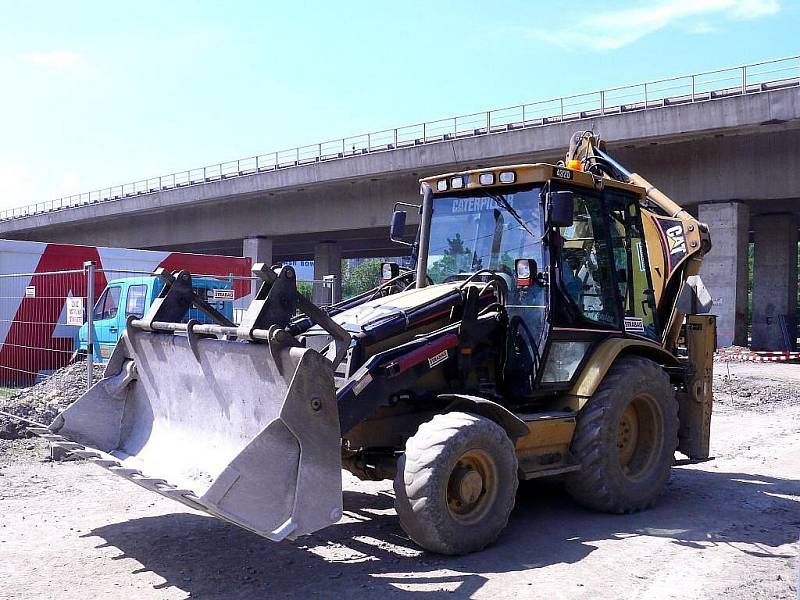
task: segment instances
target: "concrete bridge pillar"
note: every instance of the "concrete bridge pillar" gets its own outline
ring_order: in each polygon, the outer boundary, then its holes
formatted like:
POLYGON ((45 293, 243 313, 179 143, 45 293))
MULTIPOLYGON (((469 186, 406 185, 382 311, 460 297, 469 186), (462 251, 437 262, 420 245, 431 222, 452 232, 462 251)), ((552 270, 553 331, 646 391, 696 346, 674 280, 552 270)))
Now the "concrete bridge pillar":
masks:
MULTIPOLYGON (((261 236, 247 237, 243 241, 243 251, 242 256, 251 258, 251 264, 254 265, 257 263, 262 262, 270 266, 273 264, 273 244, 271 239, 261 236)), ((261 282, 252 281, 252 292, 255 294, 261 282)))
POLYGON ((342 275, 341 264, 341 249, 338 243, 330 241, 316 243, 314 250, 314 274, 313 301, 318 304, 326 304, 338 302, 341 298, 341 279, 342 275), (331 285, 323 282, 324 278, 331 275, 335 276, 335 280, 331 285))
POLYGON ((738 202, 700 204, 698 208, 698 219, 709 226, 712 242, 712 251, 704 258, 701 268, 701 277, 713 299, 712 313, 717 315, 717 337, 719 346, 747 345, 747 312, 749 219, 749 207, 745 204, 738 202))
POLYGON ((271 266, 273 263, 273 244, 271 239, 262 236, 246 237, 243 242, 243 256, 251 258, 253 264, 261 262, 271 266))
POLYGON ((752 325, 752 349, 757 350, 786 350, 793 349, 795 344, 798 266, 797 262, 798 242, 797 225, 793 214, 769 214, 754 217, 754 254, 752 302, 753 306, 752 325))

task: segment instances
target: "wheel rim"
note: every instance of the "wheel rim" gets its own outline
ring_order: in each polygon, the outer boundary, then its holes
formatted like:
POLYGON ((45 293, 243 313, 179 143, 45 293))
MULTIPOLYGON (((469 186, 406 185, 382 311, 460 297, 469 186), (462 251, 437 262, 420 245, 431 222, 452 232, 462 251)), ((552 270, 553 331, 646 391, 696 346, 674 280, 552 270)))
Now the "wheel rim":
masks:
POLYGON ((461 455, 452 470, 448 481, 447 492, 447 503, 451 516, 458 521, 468 525, 479 522, 490 509, 497 494, 497 483, 498 479, 496 464, 489 454, 482 450, 472 449, 461 455))
POLYGON ((650 395, 641 395, 632 399, 625 407, 619 419, 617 434, 617 443, 619 464, 624 475, 630 479, 638 479, 645 476, 654 463, 660 448, 659 440, 662 438, 661 415, 658 405, 650 395))

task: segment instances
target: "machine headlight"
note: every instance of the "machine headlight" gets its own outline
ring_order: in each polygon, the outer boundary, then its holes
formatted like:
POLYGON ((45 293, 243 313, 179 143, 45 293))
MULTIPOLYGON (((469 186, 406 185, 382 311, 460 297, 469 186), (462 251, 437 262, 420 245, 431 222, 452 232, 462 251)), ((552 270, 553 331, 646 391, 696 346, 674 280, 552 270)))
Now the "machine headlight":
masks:
POLYGON ((463 177, 459 176, 457 177, 453 177, 451 180, 450 184, 452 189, 460 189, 464 187, 464 181, 463 177))
POLYGON ((399 265, 396 263, 387 262, 381 264, 381 278, 382 282, 386 282, 391 280, 398 276, 399 276, 399 265))
POLYGON ((495 178, 494 173, 489 172, 487 173, 481 173, 479 177, 479 181, 481 185, 490 185, 494 184, 495 178))
POLYGON ((510 184, 515 182, 516 178, 516 173, 512 171, 504 171, 499 174, 499 179, 500 183, 506 184, 510 184))
POLYGON ((446 191, 447 189, 447 179, 437 180, 437 190, 441 192, 442 191, 446 191))
POLYGON ((535 259, 529 258, 519 258, 515 260, 515 273, 518 287, 523 287, 530 286, 533 282, 533 278, 537 275, 538 267, 535 259))

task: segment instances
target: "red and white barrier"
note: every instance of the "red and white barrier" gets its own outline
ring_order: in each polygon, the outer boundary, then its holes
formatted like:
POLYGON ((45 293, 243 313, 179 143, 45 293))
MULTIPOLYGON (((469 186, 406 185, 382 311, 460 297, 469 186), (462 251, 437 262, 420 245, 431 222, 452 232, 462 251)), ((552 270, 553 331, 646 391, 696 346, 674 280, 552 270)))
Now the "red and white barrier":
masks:
POLYGON ((784 362, 800 360, 800 352, 790 351, 753 351, 743 348, 721 348, 716 351, 714 356, 715 360, 723 362, 735 361, 740 362, 758 362, 762 363, 771 362, 784 362))
POLYGON ((74 348, 74 340, 78 327, 67 322, 68 300, 81 297, 87 299, 87 276, 81 272, 85 261, 94 261, 97 267, 94 283, 95 301, 110 279, 126 277, 125 270, 151 274, 159 266, 170 270, 187 269, 193 273, 224 277, 234 276, 235 306, 245 306, 251 291, 251 262, 250 258, 58 244, 9 240, 0 240, 0 383, 22 385, 30 384, 36 377, 66 365, 74 348))

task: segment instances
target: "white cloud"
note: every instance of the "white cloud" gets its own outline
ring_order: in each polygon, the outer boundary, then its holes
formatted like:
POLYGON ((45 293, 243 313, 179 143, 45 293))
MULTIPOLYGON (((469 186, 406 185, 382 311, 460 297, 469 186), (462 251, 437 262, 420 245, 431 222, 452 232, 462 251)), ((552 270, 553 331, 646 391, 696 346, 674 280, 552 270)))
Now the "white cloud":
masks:
POLYGON ((51 51, 24 55, 24 59, 29 62, 36 65, 57 70, 64 70, 77 68, 82 66, 84 62, 83 58, 80 54, 67 50, 57 49, 51 51))
POLYGON ((526 33, 532 37, 566 48, 577 47, 605 50, 617 49, 636 41, 645 36, 672 25, 682 26, 684 30, 694 33, 707 33, 713 30, 695 22, 702 17, 713 17, 719 21, 724 19, 751 20, 775 14, 781 9, 777 0, 663 0, 646 6, 594 13, 578 20, 571 26, 561 30, 527 29, 526 33))
POLYGON ((732 14, 735 19, 746 20, 768 16, 775 14, 780 10, 780 6, 777 0, 740 0, 732 10, 732 14))
POLYGON ((717 32, 718 28, 709 24, 708 22, 703 21, 699 21, 688 26, 686 30, 689 33, 699 35, 717 32))

